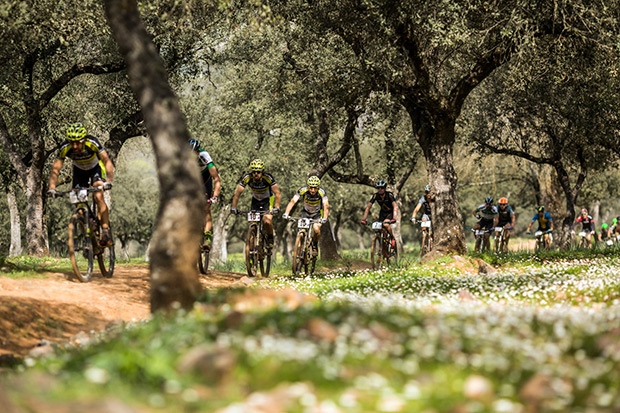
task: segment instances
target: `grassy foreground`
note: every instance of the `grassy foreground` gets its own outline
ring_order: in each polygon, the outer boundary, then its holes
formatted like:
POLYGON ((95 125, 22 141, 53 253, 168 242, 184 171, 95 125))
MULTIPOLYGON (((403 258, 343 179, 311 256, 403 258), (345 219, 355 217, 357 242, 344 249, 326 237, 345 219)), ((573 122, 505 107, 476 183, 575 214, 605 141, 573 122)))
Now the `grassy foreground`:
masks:
POLYGON ((79 348, 63 348, 45 360, 26 359, 24 365, 4 377, 2 385, 18 411, 53 411, 101 410, 107 405, 130 411, 243 412, 259 411, 282 412, 619 412, 620 408, 620 261, 612 255, 583 257, 550 255, 542 258, 522 255, 491 259, 504 266, 488 276, 464 270, 452 259, 424 266, 416 265, 382 271, 335 270, 310 277, 282 277, 258 283, 268 291, 256 288, 209 291, 191 312, 112 329, 79 348))

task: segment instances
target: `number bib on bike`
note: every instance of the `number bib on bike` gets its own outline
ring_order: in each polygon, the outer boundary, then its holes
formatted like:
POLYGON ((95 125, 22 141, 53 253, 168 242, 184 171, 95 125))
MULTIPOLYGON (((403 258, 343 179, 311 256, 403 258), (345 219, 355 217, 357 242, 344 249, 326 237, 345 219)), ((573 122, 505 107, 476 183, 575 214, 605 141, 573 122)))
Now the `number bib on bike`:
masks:
POLYGON ((88 193, 87 189, 80 189, 79 191, 73 190, 69 193, 69 197, 72 204, 83 203, 89 202, 88 201, 88 193))
POLYGON ((298 223, 297 227, 301 229, 306 229, 310 228, 310 219, 306 218, 300 218, 298 221, 298 223))
POLYGON ((373 222, 372 225, 372 229, 375 230, 381 230, 383 225, 383 222, 373 222))
POLYGON ((260 221, 261 217, 259 212, 249 212, 247 216, 247 220, 250 222, 258 222, 260 221))

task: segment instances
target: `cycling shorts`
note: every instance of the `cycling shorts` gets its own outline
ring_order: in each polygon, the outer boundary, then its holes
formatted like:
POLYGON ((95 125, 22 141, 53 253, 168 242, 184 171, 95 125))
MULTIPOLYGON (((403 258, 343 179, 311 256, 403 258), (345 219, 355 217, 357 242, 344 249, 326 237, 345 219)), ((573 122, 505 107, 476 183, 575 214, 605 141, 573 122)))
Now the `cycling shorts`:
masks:
POLYGON ((206 180, 204 180, 204 174, 203 176, 204 190, 206 198, 208 199, 212 197, 213 195, 213 181, 212 177, 210 177, 206 180))
POLYGON ((303 209, 301 215, 302 218, 307 218, 315 220, 316 219, 321 219, 322 217, 322 210, 317 211, 313 213, 311 213, 303 209))
POLYGON ((266 198, 261 200, 255 199, 257 198, 252 197, 251 208, 252 211, 270 211, 273 204, 273 197, 266 198))
POLYGON ((482 218, 477 223, 478 226, 482 229, 489 230, 493 228, 493 220, 486 219, 482 218))
POLYGON ((99 181, 106 182, 105 169, 100 161, 96 166, 88 170, 83 170, 74 166, 73 169, 73 174, 72 187, 74 188, 79 187, 83 188, 87 188, 94 183, 99 181))
POLYGON ((393 211, 385 211, 381 210, 379 214, 379 221, 392 220, 393 218, 393 211))

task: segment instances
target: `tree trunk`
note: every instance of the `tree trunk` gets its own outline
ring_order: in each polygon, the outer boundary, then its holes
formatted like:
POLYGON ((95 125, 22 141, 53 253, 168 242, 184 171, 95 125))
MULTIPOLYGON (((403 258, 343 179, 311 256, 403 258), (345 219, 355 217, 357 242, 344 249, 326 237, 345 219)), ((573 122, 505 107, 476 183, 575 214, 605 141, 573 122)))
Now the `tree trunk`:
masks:
POLYGON ((343 260, 339 254, 332 230, 330 222, 329 221, 321 226, 321 232, 319 240, 319 247, 322 260, 333 260, 338 261, 343 260))
POLYGON ((11 240, 9 252, 9 257, 14 257, 22 254, 21 235, 21 227, 20 216, 15 193, 14 187, 9 184, 7 191, 7 200, 10 217, 10 226, 11 240))
POLYGON ((36 256, 44 256, 49 255, 46 234, 44 230, 43 217, 42 177, 42 171, 37 168, 33 165, 29 169, 26 179, 27 217, 26 218, 26 238, 28 254, 36 256))
POLYGON ((463 220, 456 190, 458 181, 453 164, 453 144, 434 143, 425 151, 427 170, 430 184, 435 195, 435 200, 432 204, 432 221, 434 237, 433 249, 443 253, 457 253, 462 254, 466 253, 466 247, 463 229, 463 220))
POLYGON ((227 205, 222 204, 216 220, 214 220, 212 229, 213 237, 212 246, 210 254, 210 259, 214 262, 218 262, 222 263, 227 261, 227 234, 226 223, 230 215, 230 205, 226 204, 227 205))
POLYGON ((356 228, 356 234, 358 242, 359 248, 359 249, 363 251, 366 249, 364 243, 364 235, 362 231, 362 227, 361 225, 357 225, 356 228))
POLYGON ((141 107, 147 130, 152 142, 157 162, 160 187, 160 203, 150 251, 151 263, 151 311, 170 310, 179 307, 190 309, 201 290, 196 273, 195 264, 198 258, 198 247, 202 237, 202 227, 196 223, 195 217, 202 216, 205 204, 200 174, 195 165, 195 157, 187 144, 190 136, 175 94, 169 85, 163 62, 141 20, 135 0, 105 0, 104 5, 107 19, 120 51, 127 63, 129 82, 141 107))

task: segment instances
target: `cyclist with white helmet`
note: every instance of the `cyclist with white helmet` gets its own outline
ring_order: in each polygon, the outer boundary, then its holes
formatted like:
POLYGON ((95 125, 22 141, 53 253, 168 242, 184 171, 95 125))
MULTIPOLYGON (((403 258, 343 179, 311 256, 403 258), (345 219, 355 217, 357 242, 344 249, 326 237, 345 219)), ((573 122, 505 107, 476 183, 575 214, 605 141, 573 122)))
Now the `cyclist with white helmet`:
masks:
MULTIPOLYGON (((72 160, 73 170, 72 188, 80 187, 86 189, 89 185, 112 189, 114 166, 104 147, 96 137, 89 135, 81 123, 74 123, 67 129, 66 134, 67 139, 59 149, 57 157, 53 163, 49 181, 47 195, 52 198, 56 197, 56 184, 65 159, 68 158, 72 160)), ((100 244, 106 246, 110 245, 110 231, 109 211, 102 192, 94 192, 93 196, 97 205, 97 214, 101 224, 101 235, 100 244)))
POLYGON ((484 236, 484 246, 488 251, 490 248, 490 233, 496 221, 498 214, 497 208, 493 205, 493 201, 494 201, 492 197, 486 197, 484 204, 479 205, 472 213, 474 217, 480 220, 473 226, 474 231, 475 230, 483 229, 486 230, 484 236))
POLYGON ((586 238, 588 242, 589 247, 593 246, 592 245, 591 239, 595 232, 595 224, 594 220, 592 216, 588 214, 588 210, 585 208, 583 208, 580 214, 572 225, 571 228, 571 234, 573 235, 575 234, 574 227, 577 223, 582 223, 582 231, 586 233, 586 238))
POLYGON ((387 229, 391 236, 393 245, 395 245, 395 239, 390 224, 395 224, 398 211, 396 200, 392 192, 386 190, 387 188, 387 182, 380 180, 375 185, 377 191, 371 198, 368 203, 361 222, 365 226, 367 223, 366 219, 374 202, 376 202, 380 207, 379 220, 383 222, 383 226, 387 229))
POLYGON ((434 200, 434 198, 431 193, 430 185, 425 185, 424 190, 425 194, 420 198, 413 212, 411 220, 414 224, 416 222, 416 218, 419 210, 422 209, 422 216, 421 220, 426 221, 431 219, 431 205, 434 200))
POLYGON ((320 220, 320 223, 313 223, 314 231, 314 236, 312 242, 312 252, 314 256, 318 255, 318 241, 320 234, 320 229, 323 223, 326 223, 329 213, 329 209, 328 198, 324 189, 320 185, 320 179, 316 176, 310 176, 307 181, 307 185, 299 189, 288 204, 283 215, 284 220, 288 218, 291 211, 297 202, 303 198, 303 210, 301 214, 301 218, 308 218, 314 220, 320 220))
POLYGON ((278 215, 281 198, 281 194, 278 186, 272 175, 264 171, 265 167, 264 162, 259 159, 254 159, 250 164, 250 172, 242 176, 238 183, 238 185, 232 200, 231 212, 236 215, 238 201, 246 186, 250 188, 253 194, 251 205, 251 210, 256 211, 267 211, 268 213, 263 216, 267 238, 268 247, 272 247, 274 239, 272 220, 273 215, 278 215))
POLYGON ((200 142, 197 139, 193 138, 189 140, 190 148, 197 153, 199 166, 204 186, 204 191, 207 201, 205 208, 204 243, 203 247, 207 247, 210 244, 212 236, 212 225, 211 204, 217 203, 219 197, 221 186, 221 181, 216 167, 210 155, 205 149, 201 148, 200 142))

